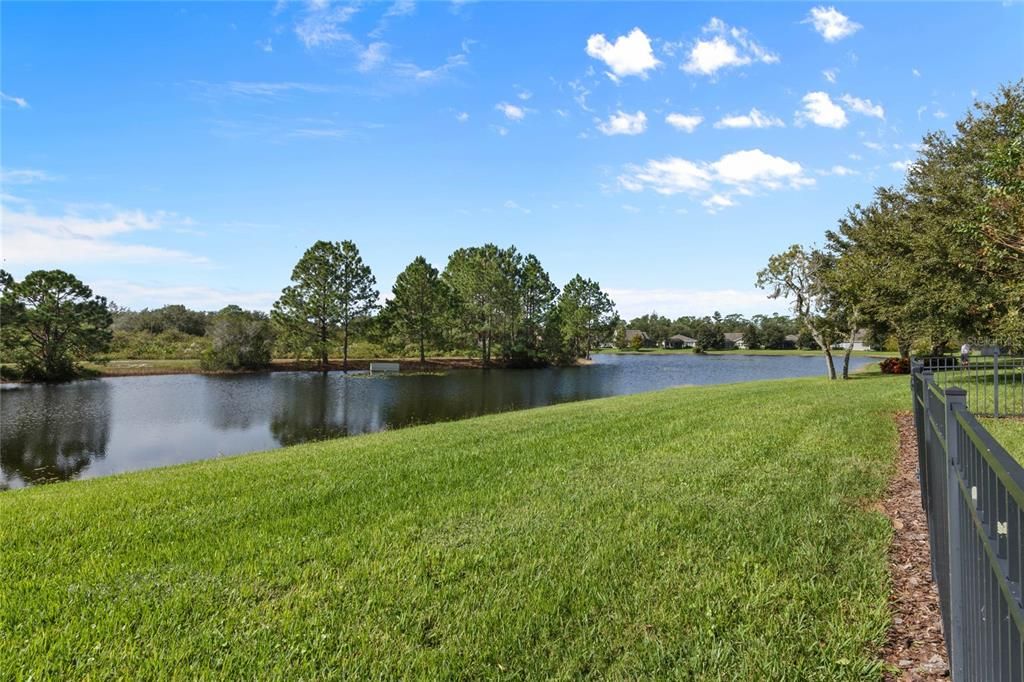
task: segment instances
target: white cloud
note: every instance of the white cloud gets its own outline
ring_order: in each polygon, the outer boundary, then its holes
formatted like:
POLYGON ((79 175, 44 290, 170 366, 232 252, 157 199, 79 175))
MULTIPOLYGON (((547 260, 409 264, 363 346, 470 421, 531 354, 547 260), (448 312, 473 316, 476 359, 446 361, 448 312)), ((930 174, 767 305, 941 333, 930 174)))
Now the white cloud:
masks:
POLYGON ((0 101, 12 102, 19 108, 30 108, 29 104, 26 99, 19 97, 9 95, 0 91, 0 101))
POLYGON ((713 176, 706 164, 700 164, 677 157, 667 157, 661 160, 649 160, 642 166, 627 166, 628 173, 621 175, 618 179, 621 186, 628 191, 639 192, 648 187, 661 195, 672 195, 680 193, 701 193, 709 191, 712 186, 713 176))
POLYGON ((568 83, 569 87, 574 91, 573 99, 582 110, 589 112, 593 111, 588 105, 586 99, 590 92, 579 80, 568 83))
POLYGON ((404 16, 411 14, 415 11, 416 4, 414 0, 396 0, 384 14, 385 17, 404 16))
POLYGON ((813 180, 805 176, 799 163, 767 154, 759 149, 734 152, 726 155, 711 165, 719 180, 728 184, 741 185, 758 184, 770 189, 780 188, 784 183, 794 187, 813 184, 813 180))
POLYGON ((747 65, 755 61, 770 64, 780 61, 777 55, 766 50, 750 38, 747 29, 729 26, 719 19, 713 17, 703 31, 714 35, 709 39, 698 39, 690 50, 688 58, 680 67, 687 73, 710 76, 714 76, 719 70, 747 65))
POLYGON ((201 285, 169 285, 140 283, 121 280, 98 280, 91 285, 95 293, 102 295, 118 304, 137 309, 145 307, 151 308, 160 307, 164 305, 186 303, 191 309, 206 310, 218 310, 228 305, 234 304, 246 309, 269 310, 280 294, 280 291, 249 291, 217 289, 201 285))
POLYGON ((716 213, 722 209, 734 206, 737 204, 728 196, 723 194, 715 194, 702 202, 702 205, 712 213, 716 213))
POLYGON ((643 111, 637 111, 634 115, 620 110, 615 114, 611 115, 607 121, 602 122, 598 125, 598 129, 605 135, 637 135, 642 133, 646 130, 647 122, 647 117, 643 111))
POLYGON ((854 175, 858 175, 860 173, 853 169, 840 165, 834 165, 828 170, 818 172, 822 175, 833 175, 842 177, 854 175))
POLYGON ((610 42, 603 34, 593 34, 587 39, 586 54, 605 63, 612 70, 606 73, 613 81, 618 82, 623 78, 629 76, 638 76, 646 80, 648 71, 656 68, 660 63, 655 57, 648 36, 639 28, 635 28, 627 35, 618 37, 614 42, 610 42))
POLYGON ((833 102, 827 93, 818 91, 806 94, 802 100, 805 107, 796 114, 798 123, 810 122, 822 127, 841 128, 847 125, 848 121, 845 111, 833 102))
POLYGON ((498 125, 491 125, 492 128, 498 135, 503 137, 508 135, 509 131, 506 127, 498 125))
POLYGON ((893 170, 901 171, 905 171, 910 168, 914 164, 913 160, 909 159, 904 160, 891 162, 889 165, 893 170))
POLYGON ((51 181, 57 179, 45 171, 30 169, 11 169, 13 170, 2 169, 0 172, 0 183, 9 185, 22 184, 29 184, 37 182, 51 181))
POLYGON ((456 120, 460 123, 464 123, 469 120, 470 116, 468 112, 458 112, 455 116, 456 120))
POLYGON ((866 147, 875 151, 883 151, 885 146, 877 142, 869 141, 864 141, 863 144, 866 147))
POLYGON ((359 51, 358 58, 357 70, 364 73, 375 69, 387 61, 390 46, 385 42, 377 41, 369 44, 366 48, 359 51))
POLYGON ((657 309, 659 313, 673 318, 684 315, 704 316, 712 314, 716 311, 734 311, 749 314, 784 312, 784 304, 776 300, 769 299, 764 291, 727 289, 713 290, 683 289, 662 288, 658 289, 610 288, 606 291, 614 301, 620 314, 628 320, 651 312, 652 308, 657 309))
POLYGON ((911 72, 914 77, 921 77, 921 73, 917 68, 913 68, 911 72))
POLYGON ((619 186, 626 191, 639 192, 649 189, 663 195, 687 194, 695 197, 704 196, 706 208, 718 209, 733 205, 735 195, 748 196, 760 190, 797 189, 814 184, 814 180, 808 177, 799 163, 768 154, 759 149, 730 152, 714 162, 693 161, 677 157, 668 157, 658 160, 650 160, 642 165, 630 164, 625 167, 625 172, 617 178, 619 186))
POLYGON ((943 111, 938 109, 933 112, 933 116, 938 119, 943 119, 947 117, 947 114, 943 111))
POLYGON ((835 42, 851 35, 860 29, 861 25, 851 20, 833 7, 818 6, 811 9, 810 13, 803 23, 811 23, 816 31, 828 42, 835 42))
POLYGON ((699 115, 686 115, 678 113, 671 113, 666 116, 665 121, 678 130, 691 133, 702 123, 703 117, 699 115))
POLYGON ((754 107, 748 114, 742 115, 727 116, 715 123, 714 128, 750 128, 785 127, 784 122, 779 118, 764 114, 754 107))
POLYGON ((273 49, 272 38, 268 38, 264 40, 256 40, 255 45, 259 47, 262 51, 268 53, 272 53, 273 49))
POLYGON ((338 7, 332 7, 325 3, 312 3, 306 15, 294 28, 296 35, 307 49, 326 46, 339 42, 352 40, 351 35, 343 30, 342 26, 348 22, 358 11, 358 7, 354 5, 338 7))
POLYGON ((871 100, 858 98, 848 94, 844 94, 839 99, 847 105, 852 111, 869 116, 885 120, 885 115, 884 108, 879 104, 873 104, 871 100))
POLYGON ((531 91, 524 89, 519 89, 516 96, 522 101, 527 101, 532 98, 533 94, 531 91))
POLYGON ((505 209, 512 210, 516 210, 520 211, 525 214, 530 214, 532 211, 529 209, 523 207, 516 202, 512 200, 506 200, 503 205, 505 209))
POLYGON ((222 85, 218 85, 201 82, 196 82, 196 85, 202 86, 210 93, 221 91, 231 94, 252 97, 276 98, 281 97, 291 92, 320 93, 329 92, 333 89, 329 86, 299 82, 264 82, 230 81, 222 85))
POLYGON ((419 83, 426 83, 439 81, 451 72, 468 64, 468 60, 464 51, 449 56, 442 65, 429 69, 421 67, 414 63, 398 63, 394 65, 394 73, 399 76, 412 79, 419 83))
POLYGON ((822 71, 823 75, 828 82, 834 84, 837 80, 839 70, 834 68, 828 69, 822 71))
POLYGON ((177 250, 118 241, 119 237, 132 233, 156 231, 166 226, 190 225, 191 221, 166 212, 147 214, 138 210, 122 210, 107 206, 94 207, 89 210, 67 208, 62 215, 39 215, 30 207, 14 209, 2 204, 0 208, 4 233, 3 240, 5 263, 52 267, 70 263, 97 262, 148 263, 173 261, 195 263, 204 263, 207 259, 177 250))
POLYGON ((520 121, 525 118, 527 111, 523 108, 519 106, 505 102, 500 102, 495 107, 495 109, 503 113, 506 118, 513 121, 520 121))

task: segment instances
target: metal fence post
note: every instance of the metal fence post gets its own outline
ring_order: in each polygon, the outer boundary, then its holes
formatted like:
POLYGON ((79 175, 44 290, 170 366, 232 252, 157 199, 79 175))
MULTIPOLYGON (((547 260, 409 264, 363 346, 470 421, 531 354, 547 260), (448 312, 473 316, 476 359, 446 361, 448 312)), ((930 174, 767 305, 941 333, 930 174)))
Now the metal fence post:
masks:
POLYGON ((993 354, 993 377, 994 399, 994 417, 999 419, 999 351, 997 347, 993 354))
POLYGON ((961 511, 964 502, 961 495, 959 467, 961 463, 959 447, 960 426, 956 418, 957 411, 966 409, 966 391, 958 386, 944 389, 945 403, 944 413, 946 450, 948 546, 949 562, 950 632, 946 634, 952 680, 958 682, 965 679, 965 655, 963 629, 963 588, 964 556, 962 552, 961 511))

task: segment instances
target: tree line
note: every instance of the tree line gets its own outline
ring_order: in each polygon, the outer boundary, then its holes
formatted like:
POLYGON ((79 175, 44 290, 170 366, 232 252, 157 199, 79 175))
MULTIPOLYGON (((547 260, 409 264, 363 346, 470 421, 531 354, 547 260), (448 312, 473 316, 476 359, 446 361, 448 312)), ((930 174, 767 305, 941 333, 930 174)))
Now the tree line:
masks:
POLYGON ((741 314, 722 315, 717 311, 711 316, 683 316, 672 320, 655 312, 634 318, 620 325, 615 334, 615 346, 625 349, 631 345, 625 333, 628 328, 644 332, 651 343, 657 346, 666 346, 672 336, 683 335, 696 340, 696 348, 704 350, 715 350, 728 348, 725 333, 742 333, 744 346, 748 349, 785 349, 814 347, 814 341, 798 321, 785 315, 755 315, 749 318, 741 314))
MULTIPOLYGON (((1024 80, 999 88, 991 101, 979 101, 955 126, 953 133, 931 132, 924 137, 900 187, 877 187, 868 203, 852 205, 828 232, 822 247, 795 245, 772 257, 757 277, 758 286, 790 301, 795 317, 824 352, 830 378, 838 376, 830 350, 837 341, 851 339, 861 327, 891 338, 903 359, 912 354, 941 354, 963 342, 1001 346, 1011 351, 1024 351, 1024 80)), ((843 361, 842 377, 848 376, 848 350, 843 361)))
POLYGON ((204 369, 253 369, 267 366, 274 356, 314 361, 326 370, 332 354, 341 353, 343 369, 348 367, 350 343, 358 337, 394 354, 415 353, 424 362, 428 353, 475 352, 483 365, 524 367, 573 362, 610 339, 619 320, 613 303, 597 282, 577 275, 559 290, 536 256, 491 244, 455 250, 441 272, 419 255, 398 275, 389 298, 381 305, 376 279, 352 241, 318 241, 304 252, 270 314, 229 306, 215 313, 191 310, 181 304, 133 311, 108 302, 71 274, 58 270, 32 272, 21 281, 0 270, 0 358, 17 366, 24 379, 56 380, 76 375, 81 360, 98 357, 199 358, 204 369))

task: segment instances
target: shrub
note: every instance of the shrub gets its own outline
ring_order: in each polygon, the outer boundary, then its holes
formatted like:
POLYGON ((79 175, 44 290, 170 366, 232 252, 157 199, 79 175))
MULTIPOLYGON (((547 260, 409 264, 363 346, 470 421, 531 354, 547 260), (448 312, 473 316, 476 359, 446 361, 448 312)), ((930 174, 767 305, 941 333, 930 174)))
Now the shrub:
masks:
POLYGON ((880 363, 881 371, 886 374, 910 374, 910 363, 908 359, 902 358, 887 358, 880 363))
POLYGON ((201 357, 201 366, 207 370, 219 370, 256 369, 268 366, 271 360, 274 338, 273 330, 267 316, 261 313, 244 311, 236 306, 229 306, 215 315, 209 326, 207 335, 211 340, 211 348, 201 357))

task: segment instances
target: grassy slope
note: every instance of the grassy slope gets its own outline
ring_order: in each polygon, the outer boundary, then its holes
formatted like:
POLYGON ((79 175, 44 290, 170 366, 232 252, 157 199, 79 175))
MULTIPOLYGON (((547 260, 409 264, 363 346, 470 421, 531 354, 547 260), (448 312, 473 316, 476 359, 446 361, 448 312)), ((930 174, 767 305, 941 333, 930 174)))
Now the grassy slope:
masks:
POLYGON ((907 404, 906 379, 864 375, 843 384, 808 379, 674 390, 510 413, 0 495, 0 678, 24 676, 225 677, 557 677, 781 679, 871 679, 880 676, 876 655, 887 627, 886 519, 866 509, 890 474, 896 439, 891 413, 907 404))

